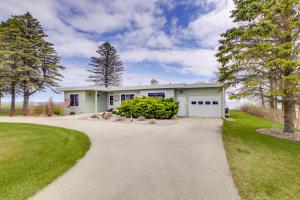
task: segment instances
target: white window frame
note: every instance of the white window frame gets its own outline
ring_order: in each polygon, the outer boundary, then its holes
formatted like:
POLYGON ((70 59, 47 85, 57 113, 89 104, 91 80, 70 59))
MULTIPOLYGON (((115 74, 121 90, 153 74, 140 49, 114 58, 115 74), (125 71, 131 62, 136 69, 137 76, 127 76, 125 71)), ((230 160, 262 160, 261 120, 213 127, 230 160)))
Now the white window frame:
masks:
POLYGON ((122 102, 122 95, 125 95, 125 100, 129 100, 131 99, 126 99, 126 95, 133 95, 133 98, 135 98, 136 94, 134 93, 121 93, 119 97, 121 104, 122 102))
POLYGON ((147 92, 147 97, 149 97, 149 93, 164 93, 164 94, 165 98, 164 96, 165 100, 167 98, 166 93, 166 91, 158 91, 154 90, 150 90, 148 91, 147 92))
POLYGON ((80 103, 79 102, 79 94, 77 93, 70 93, 69 95, 70 107, 78 107, 79 107, 80 103), (73 105, 73 106, 71 104, 71 95, 77 95, 78 96, 77 101, 77 105, 73 105))

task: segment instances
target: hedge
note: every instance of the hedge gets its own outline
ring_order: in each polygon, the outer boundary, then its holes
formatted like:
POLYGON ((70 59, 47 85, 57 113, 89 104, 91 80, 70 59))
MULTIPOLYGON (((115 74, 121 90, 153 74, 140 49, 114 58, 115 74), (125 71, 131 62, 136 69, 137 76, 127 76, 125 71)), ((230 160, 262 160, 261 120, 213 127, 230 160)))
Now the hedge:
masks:
POLYGON ((118 111, 117 113, 122 116, 129 117, 138 118, 136 117, 142 116, 148 119, 150 118, 161 119, 169 119, 173 117, 173 116, 177 114, 179 106, 179 103, 174 100, 174 98, 149 97, 136 97, 135 99, 131 100, 126 100, 122 102, 121 106, 118 107, 118 111))

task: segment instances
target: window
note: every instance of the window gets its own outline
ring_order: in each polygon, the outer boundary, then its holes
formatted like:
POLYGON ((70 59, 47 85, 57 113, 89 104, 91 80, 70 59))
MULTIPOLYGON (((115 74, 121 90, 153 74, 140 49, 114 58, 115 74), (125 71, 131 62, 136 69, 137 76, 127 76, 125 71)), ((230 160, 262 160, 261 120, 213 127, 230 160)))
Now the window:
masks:
POLYGON ((218 101, 213 101, 213 105, 218 105, 218 101))
POLYGON ((78 98, 78 94, 70 94, 70 106, 78 106, 79 105, 78 98))
POLYGON ((113 102, 114 100, 113 96, 110 96, 109 99, 109 105, 112 106, 113 106, 113 102))
POLYGON ((165 98, 165 93, 163 92, 155 92, 151 93, 148 93, 148 96, 151 97, 160 97, 165 98))
POLYGON ((192 105, 196 105, 196 101, 192 101, 191 103, 192 105))
POLYGON ((209 101, 205 101, 205 105, 210 105, 212 103, 209 101))
POLYGON ((121 94, 121 102, 125 100, 134 99, 134 94, 121 94))
POLYGON ((198 105, 203 105, 203 101, 198 101, 198 105))

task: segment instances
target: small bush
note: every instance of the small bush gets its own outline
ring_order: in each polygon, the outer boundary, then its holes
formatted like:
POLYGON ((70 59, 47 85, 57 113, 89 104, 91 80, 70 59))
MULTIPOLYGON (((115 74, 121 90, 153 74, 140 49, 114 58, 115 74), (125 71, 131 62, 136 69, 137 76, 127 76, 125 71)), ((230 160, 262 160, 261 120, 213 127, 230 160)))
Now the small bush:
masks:
POLYGON ((173 117, 173 116, 177 114, 179 106, 179 103, 173 100, 175 99, 171 98, 166 98, 166 99, 158 97, 136 97, 135 99, 131 100, 127 100, 123 101, 120 107, 118 107, 118 114, 122 116, 131 117, 136 118, 142 116, 148 119, 152 118, 159 119, 169 119, 173 117))
POLYGON ((73 111, 72 111, 68 114, 73 115, 77 114, 73 111))

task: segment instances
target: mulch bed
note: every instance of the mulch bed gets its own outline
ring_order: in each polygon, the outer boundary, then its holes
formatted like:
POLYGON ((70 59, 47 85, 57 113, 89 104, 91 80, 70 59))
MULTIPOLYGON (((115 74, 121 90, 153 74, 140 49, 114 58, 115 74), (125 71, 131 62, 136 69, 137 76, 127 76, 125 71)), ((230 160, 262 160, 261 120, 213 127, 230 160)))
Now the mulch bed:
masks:
POLYGON ((275 137, 287 139, 289 140, 300 141, 300 132, 290 133, 284 132, 281 130, 272 129, 264 128, 258 128, 260 129, 255 129, 259 132, 266 135, 270 135, 275 137))

